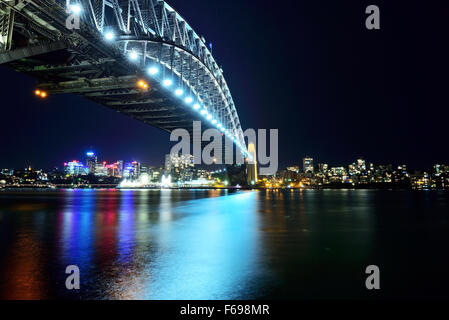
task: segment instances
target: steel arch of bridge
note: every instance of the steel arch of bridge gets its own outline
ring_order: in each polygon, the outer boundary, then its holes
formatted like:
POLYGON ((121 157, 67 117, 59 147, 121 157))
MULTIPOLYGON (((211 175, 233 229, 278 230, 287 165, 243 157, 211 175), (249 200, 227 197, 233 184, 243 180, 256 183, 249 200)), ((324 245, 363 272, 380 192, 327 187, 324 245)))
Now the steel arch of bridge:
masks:
MULTIPOLYGON (((184 18, 164 1, 154 0, 71 0, 70 5, 78 4, 84 9, 79 13, 82 31, 89 27, 100 34, 106 46, 112 51, 117 51, 126 60, 132 52, 136 60, 131 62, 144 73, 151 67, 156 68, 159 72, 150 76, 161 85, 165 79, 173 79, 173 85, 166 89, 171 95, 175 89, 183 89, 183 98, 190 96, 194 100, 189 106, 201 106, 197 111, 201 121, 213 121, 201 116, 200 111, 205 110, 213 117, 214 123, 209 125, 220 129, 247 155, 244 137, 237 111, 230 91, 223 75, 223 71, 215 61, 205 39, 197 34, 184 18), (104 39, 105 33, 112 33, 116 36, 108 41, 104 39)), ((43 21, 35 23, 40 33, 47 33, 54 47, 59 41, 75 43, 74 35, 68 35, 67 31, 54 26, 53 20, 57 21, 61 14, 56 8, 49 22, 39 16, 40 11, 32 7, 37 6, 48 11, 59 5, 59 9, 65 9, 67 4, 66 0, 0 0, 0 50, 4 52, 11 49, 11 40, 15 14, 27 14, 30 21, 34 16, 43 21)), ((70 32, 75 35, 80 31, 74 30, 70 32)), ((188 104, 180 99, 179 103, 188 104)))

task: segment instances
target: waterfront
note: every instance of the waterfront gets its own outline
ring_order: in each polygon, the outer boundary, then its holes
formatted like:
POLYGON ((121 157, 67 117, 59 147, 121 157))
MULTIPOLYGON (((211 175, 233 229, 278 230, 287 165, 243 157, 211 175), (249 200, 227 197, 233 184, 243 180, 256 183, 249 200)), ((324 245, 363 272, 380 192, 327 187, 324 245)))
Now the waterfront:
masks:
POLYGON ((0 192, 0 299, 46 299, 50 298, 87 299, 307 299, 436 298, 447 297, 449 258, 446 247, 449 243, 449 193, 436 191, 339 190, 266 190, 244 191, 215 190, 32 190, 0 192), (379 265, 381 272, 381 291, 365 290, 365 267, 371 264, 379 265), (78 265, 81 272, 81 290, 69 292, 64 286, 66 265, 78 265))

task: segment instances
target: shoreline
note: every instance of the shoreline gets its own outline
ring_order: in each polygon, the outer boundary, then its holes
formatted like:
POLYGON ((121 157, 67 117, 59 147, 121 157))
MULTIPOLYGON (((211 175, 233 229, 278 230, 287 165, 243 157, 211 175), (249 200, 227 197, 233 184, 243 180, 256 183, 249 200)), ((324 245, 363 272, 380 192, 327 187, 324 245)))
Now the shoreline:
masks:
POLYGON ((166 188, 154 187, 122 188, 112 185, 105 185, 103 186, 81 187, 61 186, 49 187, 45 186, 38 187, 26 186, 6 187, 0 188, 0 192, 5 191, 15 191, 38 190, 49 190, 53 191, 64 190, 115 190, 119 191, 124 190, 229 190, 233 191, 244 190, 260 190, 277 191, 290 190, 294 191, 317 190, 379 190, 402 191, 449 191, 448 189, 424 188, 418 189, 399 187, 348 187, 344 186, 338 187, 306 187, 300 188, 298 187, 282 188, 247 187, 176 187, 166 188))

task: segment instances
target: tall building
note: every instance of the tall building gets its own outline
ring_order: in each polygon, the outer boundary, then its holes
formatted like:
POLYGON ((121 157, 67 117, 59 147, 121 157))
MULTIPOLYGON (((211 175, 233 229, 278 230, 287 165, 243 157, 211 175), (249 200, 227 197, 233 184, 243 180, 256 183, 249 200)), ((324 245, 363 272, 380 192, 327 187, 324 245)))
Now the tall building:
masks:
POLYGON ((357 159, 357 165, 356 165, 359 172, 361 172, 366 171, 366 163, 364 159, 357 159))
POLYGON ((135 161, 133 163, 132 161, 133 173, 133 177, 136 179, 138 179, 140 176, 141 171, 140 173, 141 166, 140 163, 139 163, 135 161))
POLYGON ((94 170, 94 174, 97 176, 108 176, 108 169, 106 165, 106 162, 98 163, 97 163, 94 170))
POLYGON ((304 173, 313 173, 314 171, 313 158, 307 157, 303 159, 303 169, 304 173))
POLYGON ((171 161, 172 155, 170 154, 166 154, 165 157, 165 170, 168 172, 172 171, 171 170, 171 161))
POLYGON ((97 158, 96 154, 92 151, 90 151, 86 153, 86 166, 88 169, 90 174, 95 174, 95 172, 97 165, 97 158))
POLYGON ((124 167, 123 160, 118 160, 117 163, 118 176, 122 177, 123 175, 123 171, 124 167))
POLYGON ((107 175, 113 177, 118 177, 120 176, 118 168, 118 162, 111 164, 107 165, 109 164, 106 165, 107 171, 107 175))
POLYGON ((149 174, 149 168, 147 166, 143 165, 141 165, 140 168, 140 174, 144 174, 145 173, 149 174))
POLYGON ((251 156, 252 154, 253 159, 252 163, 248 163, 247 168, 247 181, 248 185, 253 185, 258 182, 257 171, 257 164, 256 149, 254 143, 249 143, 248 148, 248 152, 251 156))

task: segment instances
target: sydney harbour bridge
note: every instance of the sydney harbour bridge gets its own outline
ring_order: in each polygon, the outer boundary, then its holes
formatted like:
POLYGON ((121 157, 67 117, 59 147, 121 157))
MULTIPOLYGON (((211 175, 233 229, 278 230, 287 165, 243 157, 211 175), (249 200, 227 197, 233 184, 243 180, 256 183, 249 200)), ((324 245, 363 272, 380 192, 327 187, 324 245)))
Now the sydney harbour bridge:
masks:
POLYGON ((211 49, 204 38, 194 31, 184 18, 164 1, 148 0, 0 0, 0 64, 37 79, 36 98, 45 98, 51 94, 70 93, 78 95, 163 130, 170 132, 181 127, 192 133, 192 121, 201 120, 204 128, 215 128, 232 141, 244 155, 248 156, 243 133, 236 108, 222 70, 212 56, 211 49))

